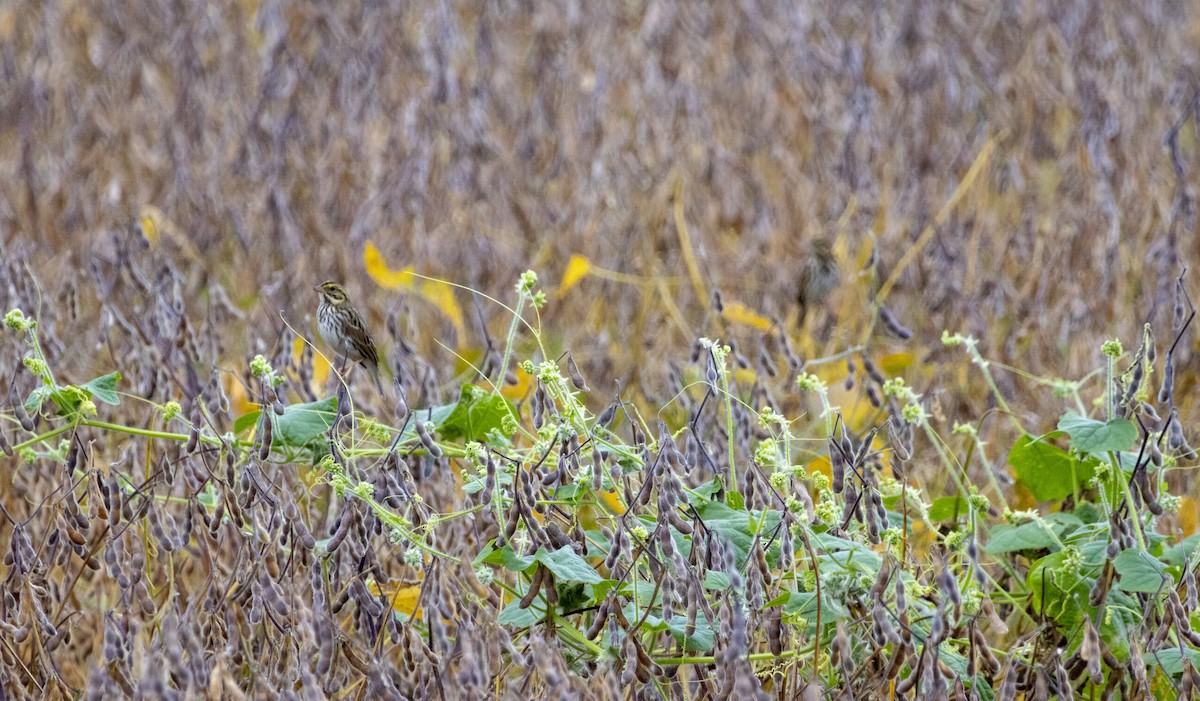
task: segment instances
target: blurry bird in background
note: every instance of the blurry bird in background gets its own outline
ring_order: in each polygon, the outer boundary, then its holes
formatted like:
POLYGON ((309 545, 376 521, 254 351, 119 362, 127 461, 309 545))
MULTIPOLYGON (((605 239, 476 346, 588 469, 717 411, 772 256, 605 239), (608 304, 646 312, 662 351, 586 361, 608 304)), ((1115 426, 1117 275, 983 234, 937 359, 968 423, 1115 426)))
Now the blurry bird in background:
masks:
POLYGON ((818 237, 811 242, 809 251, 801 265, 797 298, 799 309, 799 327, 803 328, 807 318, 812 312, 824 304, 832 291, 838 286, 840 279, 840 270, 833 252, 832 242, 827 237, 818 237))

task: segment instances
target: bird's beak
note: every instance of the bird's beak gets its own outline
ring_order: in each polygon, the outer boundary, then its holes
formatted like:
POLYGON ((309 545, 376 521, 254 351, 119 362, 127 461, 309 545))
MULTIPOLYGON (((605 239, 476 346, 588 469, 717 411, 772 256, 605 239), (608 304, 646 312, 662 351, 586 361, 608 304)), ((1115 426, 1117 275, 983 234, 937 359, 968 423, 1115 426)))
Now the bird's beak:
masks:
POLYGON ((322 290, 322 288, 319 284, 318 286, 314 286, 312 289, 315 291, 321 292, 322 290))

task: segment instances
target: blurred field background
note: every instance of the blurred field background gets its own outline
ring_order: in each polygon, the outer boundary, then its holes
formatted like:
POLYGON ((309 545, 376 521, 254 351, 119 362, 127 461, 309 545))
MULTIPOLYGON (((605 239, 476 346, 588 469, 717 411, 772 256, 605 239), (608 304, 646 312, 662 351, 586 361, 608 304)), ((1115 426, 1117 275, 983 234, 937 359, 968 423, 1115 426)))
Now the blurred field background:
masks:
MULTIPOLYGON (((122 390, 162 401, 180 396, 118 316, 157 323, 172 299, 201 321, 213 361, 236 385, 251 355, 291 349, 285 321, 314 341, 315 283, 344 279, 421 406, 484 351, 487 336, 502 339, 512 316, 484 298, 396 273, 410 270, 508 301, 519 272, 535 269, 550 297, 541 320, 557 351, 571 349, 602 407, 618 393, 654 411, 677 393, 671 363, 684 366, 699 336, 731 340, 779 401, 799 406, 788 370, 768 379, 758 352, 777 353, 769 338, 785 332, 805 360, 859 345, 936 402, 940 428, 993 409, 977 373, 939 341, 943 329, 978 337, 1004 392, 1031 430, 1049 430, 1065 404, 1032 378, 1079 377, 1101 367, 1100 342, 1113 337, 1136 349, 1144 322, 1168 341, 1175 278, 1198 261, 1196 197, 1200 10, 1195 2, 722 2, 384 3, 7 0, 0 15, 0 307, 39 311, 49 358, 59 374, 75 382, 117 368, 126 376, 122 390), (833 239, 842 285, 805 329, 795 323, 796 272, 813 239, 833 239), (872 293, 890 281, 885 302, 914 336, 904 343, 873 324, 872 293), (130 280, 128 260, 146 277, 130 280)), ((1196 351, 1192 335, 1177 353, 1176 403, 1184 417, 1196 416, 1196 351)), ((1012 440, 1003 421, 986 419, 981 434, 1000 451, 1012 440)), ((1190 495, 1194 481, 1185 469, 1176 486, 1190 495)), ((820 367, 833 380, 846 368, 835 362, 820 367)), ((10 359, 0 385, 6 392, 17 362, 10 359)))
MULTIPOLYGON (((833 301, 839 322, 823 350, 841 349, 860 340, 868 283, 858 272, 872 248, 886 276, 910 252, 887 302, 916 335, 911 348, 923 362, 941 357, 935 341, 943 328, 977 336, 988 356, 1039 375, 1079 375, 1096 367, 1101 338, 1133 339, 1144 320, 1161 327, 1174 279, 1196 256, 1194 105, 1200 21, 1189 3, 1056 3, 1051 7, 975 3, 545 3, 429 4, 10 2, 0 17, 4 84, 0 102, 0 224, 9 276, 6 305, 29 304, 14 288, 22 259, 36 272, 71 368, 93 365, 97 295, 91 267, 113 260, 147 211, 160 213, 161 242, 152 255, 179 268, 191 307, 219 285, 248 318, 225 328, 221 341, 233 357, 276 335, 280 314, 309 332, 316 281, 342 278, 378 322, 400 310, 402 335, 429 357, 441 358, 439 345, 480 347, 478 313, 491 322, 504 310, 460 296, 466 338, 455 338, 444 316, 404 295, 380 290, 364 275, 363 246, 371 240, 391 263, 501 297, 527 267, 552 286, 575 254, 599 270, 549 305, 544 317, 600 388, 614 381, 658 400, 665 391, 660 363, 703 334, 757 339, 757 328, 716 329, 707 313, 712 288, 772 319, 786 319, 794 304, 797 266, 813 236, 832 236, 842 261, 843 287, 833 301), (679 197, 699 280, 692 281, 674 208, 679 197), (79 315, 69 322, 56 300, 76 289, 79 315), (1174 159, 1163 140, 1180 120, 1174 159), (961 193, 958 187, 976 162, 983 170, 961 193)), ((966 400, 982 393, 939 373, 942 389, 966 400)), ((1190 352, 1179 358, 1182 380, 1193 370, 1190 352)))

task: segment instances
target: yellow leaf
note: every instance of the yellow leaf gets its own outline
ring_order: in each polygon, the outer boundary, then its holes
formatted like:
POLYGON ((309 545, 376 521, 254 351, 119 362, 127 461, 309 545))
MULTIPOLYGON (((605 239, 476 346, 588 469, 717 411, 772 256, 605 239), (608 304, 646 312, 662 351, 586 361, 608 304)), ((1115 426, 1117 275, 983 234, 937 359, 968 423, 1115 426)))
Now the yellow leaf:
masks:
POLYGON ((187 234, 159 208, 151 204, 145 204, 140 208, 138 216, 138 223, 147 242, 152 248, 156 248, 166 238, 194 260, 200 257, 200 252, 187 234))
POLYGON ((810 474, 821 473, 828 477, 832 478, 832 469, 830 460, 828 456, 824 455, 814 459, 808 464, 807 469, 810 474))
POLYGON ((913 352, 900 352, 887 355, 880 359, 880 366, 887 376, 895 376, 902 375, 904 371, 911 367, 913 362, 914 356, 913 352))
POLYGON ((837 382, 830 383, 829 390, 831 403, 839 409, 845 422, 850 429, 856 432, 862 431, 870 428, 871 420, 877 417, 877 411, 865 397, 860 394, 857 387, 849 391, 845 391, 843 382, 845 378, 844 373, 837 382))
MULTIPOLYGON (((587 530, 599 530, 602 524, 601 515, 597 508, 591 504, 583 503, 576 508, 576 518, 581 527, 587 530)), ((609 520, 606 516, 605 521, 609 520)))
POLYGON ((722 315, 728 321, 748 326, 762 330, 769 330, 773 323, 768 319, 760 315, 747 306, 739 302, 733 301, 725 303, 722 315))
POLYGON ((526 396, 529 390, 533 377, 519 366, 516 368, 517 382, 515 385, 504 384, 500 390, 501 396, 513 400, 518 400, 526 396))
POLYGON ((141 230, 144 236, 152 248, 157 248, 160 238, 158 227, 156 220, 143 210, 140 220, 141 230))
POLYGON ((412 266, 406 267, 401 270, 392 270, 384 259, 380 251, 371 241, 367 241, 364 248, 364 265, 369 276, 379 285, 387 289, 413 289, 415 279, 412 266))
POLYGON ((233 411, 235 416, 241 416, 252 411, 259 409, 259 405, 251 401, 243 384, 239 381, 230 373, 225 380, 225 388, 226 394, 230 400, 233 411))
POLYGON ((734 368, 732 371, 731 376, 734 381, 744 386, 749 386, 756 382, 757 378, 756 372, 752 369, 748 368, 734 368))
POLYGON ((596 494, 599 498, 600 503, 604 505, 611 513, 618 515, 624 514, 625 510, 622 505, 618 494, 614 491, 603 491, 596 494))
MULTIPOLYGON (((323 355, 314 352, 313 357, 312 379, 314 387, 319 387, 324 385, 331 371, 330 363, 323 355)), ((297 365, 302 358, 306 342, 304 338, 297 338, 293 340, 293 356, 297 365)))
POLYGON ((372 579, 367 584, 367 589, 377 596, 382 593, 390 603, 395 611, 414 617, 415 608, 420 595, 421 587, 419 583, 385 589, 372 579))
POLYGON ((369 276, 382 288, 396 290, 413 290, 421 297, 432 304, 448 318, 455 327, 460 342, 465 336, 465 324, 463 314, 454 294, 454 287, 448 283, 440 280, 420 279, 414 273, 412 265, 396 271, 391 269, 376 246, 371 241, 367 241, 364 248, 364 265, 369 276))
POLYGON ((1178 511, 1179 526, 1185 537, 1194 534, 1200 526, 1200 504, 1192 497, 1185 496, 1180 499, 1181 508, 1178 511))
POLYGON ((465 327, 463 314, 454 294, 454 288, 448 283, 438 280, 423 280, 418 289, 418 293, 437 308, 451 321, 455 328, 460 342, 465 338, 465 327))
POLYGON ((560 297, 573 287, 581 280, 588 275, 591 269, 591 264, 590 260, 581 255, 576 254, 571 256, 564 271, 558 290, 558 294, 560 297))
POLYGON ((816 376, 829 387, 840 386, 840 383, 845 380, 848 371, 845 364, 841 363, 822 363, 809 369, 808 372, 816 376))
POLYGON ((932 547, 937 539, 937 532, 927 526, 926 522, 920 519, 910 519, 911 534, 907 546, 908 551, 919 557, 932 551, 932 547))

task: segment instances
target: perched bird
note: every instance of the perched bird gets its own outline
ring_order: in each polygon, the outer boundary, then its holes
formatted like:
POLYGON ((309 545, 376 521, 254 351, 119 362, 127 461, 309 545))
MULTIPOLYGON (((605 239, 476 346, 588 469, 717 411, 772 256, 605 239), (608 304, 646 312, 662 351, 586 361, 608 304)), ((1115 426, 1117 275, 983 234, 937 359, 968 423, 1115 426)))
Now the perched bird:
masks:
POLYGON ((797 298, 799 309, 799 325, 803 327, 807 314, 824 303, 829 294, 837 287, 840 277, 839 267, 833 253, 831 241, 823 236, 812 240, 810 253, 805 257, 800 270, 797 298))
POLYGON ((320 295, 317 317, 319 333, 328 345, 342 358, 361 363, 371 374, 379 391, 383 393, 382 384, 379 377, 379 360, 376 346, 361 313, 355 308, 343 285, 328 280, 314 288, 320 295))

